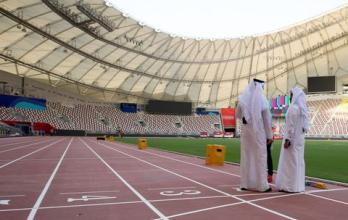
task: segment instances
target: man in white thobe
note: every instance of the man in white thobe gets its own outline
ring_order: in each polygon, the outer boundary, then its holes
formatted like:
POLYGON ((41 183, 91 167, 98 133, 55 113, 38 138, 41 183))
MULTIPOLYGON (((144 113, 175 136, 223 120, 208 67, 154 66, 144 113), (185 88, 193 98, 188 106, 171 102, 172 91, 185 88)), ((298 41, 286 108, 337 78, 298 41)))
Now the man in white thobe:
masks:
POLYGON ((240 173, 241 179, 240 186, 242 190, 254 190, 264 192, 272 191, 267 180, 267 149, 266 144, 272 143, 272 137, 273 138, 271 126, 271 116, 267 99, 263 94, 263 81, 254 79, 240 96, 238 101, 236 117, 242 121, 241 134, 241 150, 240 173))
POLYGON ((277 188, 281 191, 288 192, 303 192, 305 189, 305 171, 304 152, 305 134, 308 130, 308 112, 306 102, 305 95, 302 89, 295 87, 290 92, 290 96, 291 104, 287 112, 285 126, 285 130, 280 156, 277 174, 276 177, 276 184, 277 188))

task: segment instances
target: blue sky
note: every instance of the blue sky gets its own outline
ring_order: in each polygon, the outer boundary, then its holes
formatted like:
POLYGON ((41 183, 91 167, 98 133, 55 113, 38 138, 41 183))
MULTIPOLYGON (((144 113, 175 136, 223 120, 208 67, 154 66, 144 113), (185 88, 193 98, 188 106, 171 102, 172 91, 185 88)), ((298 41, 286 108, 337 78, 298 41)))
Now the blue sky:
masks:
POLYGON ((156 0, 106 0, 112 2, 114 6, 133 18, 142 22, 149 26, 164 32, 181 36, 204 38, 227 38, 242 37, 270 32, 319 15, 326 12, 348 3, 348 1, 338 0, 257 0, 156 0))

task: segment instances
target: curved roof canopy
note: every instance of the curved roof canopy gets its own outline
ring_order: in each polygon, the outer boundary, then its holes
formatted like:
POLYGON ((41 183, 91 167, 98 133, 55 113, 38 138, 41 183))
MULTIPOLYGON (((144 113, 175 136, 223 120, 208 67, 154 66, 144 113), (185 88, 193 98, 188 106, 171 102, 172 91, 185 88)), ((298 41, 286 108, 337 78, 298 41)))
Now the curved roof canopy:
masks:
POLYGON ((245 36, 257 36, 288 29, 296 24, 304 23, 310 19, 321 16, 337 9, 348 2, 345 0, 332 0, 328 1, 324 0, 269 0, 265 1, 253 0, 242 0, 237 1, 225 0, 203 0, 197 1, 193 0, 189 1, 185 0, 166 1, 160 0, 105 0, 108 5, 122 11, 130 17, 143 23, 167 33, 172 33, 178 36, 183 36, 200 39, 205 38, 209 39, 232 38, 239 38, 245 36))
POLYGON ((307 76, 334 75, 340 76, 347 75, 348 66, 347 59, 348 8, 344 7, 323 16, 281 31, 255 37, 248 37, 240 39, 200 40, 174 36, 146 26, 109 6, 102 0, 86 0, 82 1, 68 0, 1 0, 0 36, 0 69, 16 74, 45 82, 51 85, 109 102, 123 101, 134 102, 142 102, 147 99, 155 99, 185 101, 191 101, 200 106, 221 107, 231 105, 243 90, 251 78, 259 78, 267 81, 265 89, 268 96, 286 93, 295 84, 306 88, 307 76))

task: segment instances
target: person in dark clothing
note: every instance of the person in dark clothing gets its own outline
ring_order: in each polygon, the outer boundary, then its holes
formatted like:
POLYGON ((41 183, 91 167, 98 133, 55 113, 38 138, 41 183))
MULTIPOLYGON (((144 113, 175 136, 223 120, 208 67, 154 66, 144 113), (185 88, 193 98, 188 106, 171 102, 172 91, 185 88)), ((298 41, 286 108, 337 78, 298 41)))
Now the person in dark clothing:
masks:
POLYGON ((271 143, 267 143, 267 163, 268 175, 267 179, 269 183, 272 183, 273 179, 273 167, 272 154, 271 149, 272 145, 272 141, 271 143))

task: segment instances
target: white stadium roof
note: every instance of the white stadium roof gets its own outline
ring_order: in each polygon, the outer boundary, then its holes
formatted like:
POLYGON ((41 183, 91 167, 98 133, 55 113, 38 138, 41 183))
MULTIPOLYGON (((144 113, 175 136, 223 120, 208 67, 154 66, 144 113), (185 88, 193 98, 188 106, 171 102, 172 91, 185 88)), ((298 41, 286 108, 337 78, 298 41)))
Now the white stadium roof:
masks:
POLYGON ((179 37, 165 33, 147 26, 112 7, 107 6, 103 0, 86 0, 82 1, 66 0, 0 0, 1 11, 0 26, 0 70, 38 80, 63 89, 109 102, 142 102, 148 99, 190 101, 200 106, 222 107, 232 104, 251 78, 259 78, 267 81, 265 89, 268 96, 284 94, 295 84, 306 88, 308 76, 336 75, 338 78, 347 76, 348 66, 348 37, 348 7, 342 7, 334 11, 280 31, 253 37, 214 40, 179 37))

